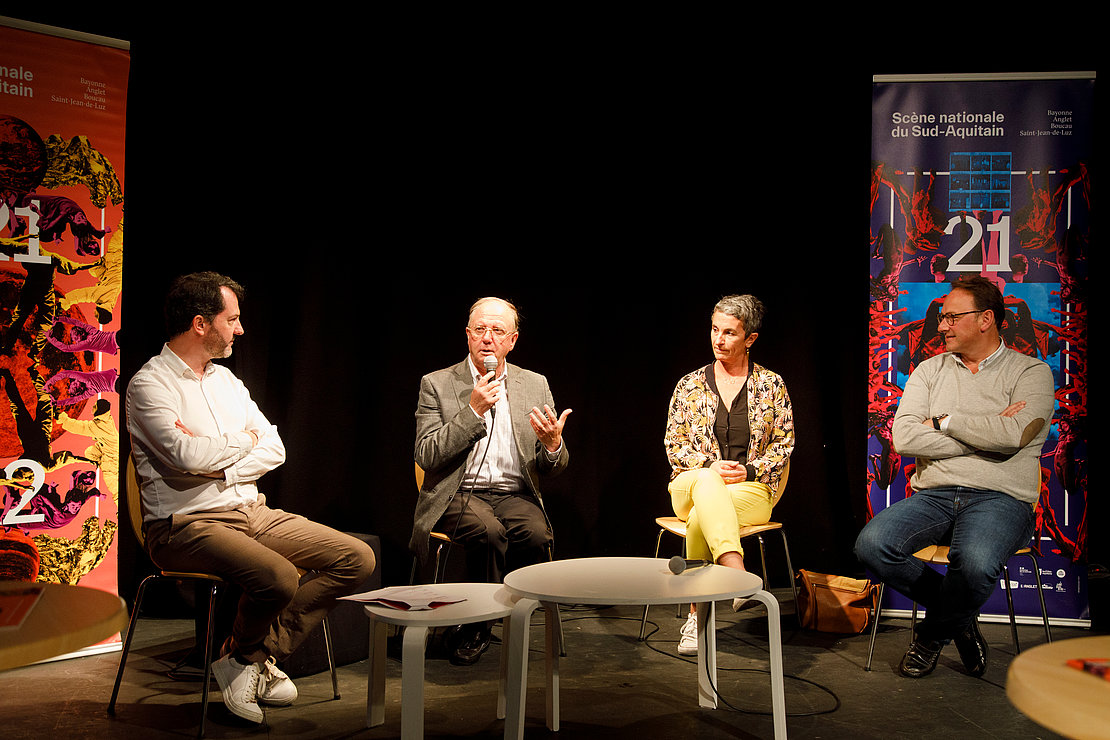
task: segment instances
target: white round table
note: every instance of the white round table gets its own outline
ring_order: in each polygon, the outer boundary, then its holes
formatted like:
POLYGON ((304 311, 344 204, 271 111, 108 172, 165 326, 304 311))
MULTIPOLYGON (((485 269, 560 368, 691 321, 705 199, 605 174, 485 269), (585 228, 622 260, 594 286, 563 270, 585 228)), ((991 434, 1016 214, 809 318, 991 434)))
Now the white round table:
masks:
MULTIPOLYGON (((384 724, 385 667, 386 663, 386 624, 394 624, 403 628, 402 651, 402 712, 401 737, 406 738, 423 738, 424 678, 424 664, 427 633, 429 628, 471 623, 506 618, 511 612, 517 598, 500 584, 474 583, 438 583, 425 587, 449 599, 462 598, 466 600, 426 610, 403 610, 372 604, 365 605, 365 611, 370 620, 370 642, 367 708, 367 728, 384 724)), ((506 680, 508 663, 507 651, 503 646, 496 717, 505 717, 506 680)), ((504 620, 502 636, 503 644, 507 644, 511 636, 510 620, 504 620)))
POLYGON ((692 568, 676 575, 671 572, 666 559, 627 557, 600 557, 551 561, 528 566, 509 573, 504 579, 505 587, 519 597, 511 616, 510 638, 502 640, 508 647, 508 703, 505 728, 505 738, 523 738, 527 670, 529 626, 532 612, 542 603, 547 612, 546 626, 547 726, 553 731, 559 730, 558 651, 554 631, 558 604, 592 604, 599 605, 696 603, 698 615, 698 663, 697 674, 699 706, 717 707, 714 601, 745 596, 765 604, 768 612, 772 699, 776 738, 786 738, 786 723, 781 650, 781 630, 778 601, 763 589, 762 580, 755 574, 715 565, 692 568))

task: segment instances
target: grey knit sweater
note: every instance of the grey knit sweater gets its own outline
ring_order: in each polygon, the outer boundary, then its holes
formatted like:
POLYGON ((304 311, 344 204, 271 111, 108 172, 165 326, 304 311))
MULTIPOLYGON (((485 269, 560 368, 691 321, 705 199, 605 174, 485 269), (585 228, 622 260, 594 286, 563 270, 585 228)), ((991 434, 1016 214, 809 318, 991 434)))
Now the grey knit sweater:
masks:
POLYGON ((894 447, 899 454, 916 457, 916 467, 910 483, 914 490, 958 486, 1000 491, 1032 504, 1038 500, 1040 485, 1040 454, 1050 428, 1054 405, 1054 380, 1049 366, 1040 360, 1004 347, 981 363, 974 374, 950 351, 928 359, 917 366, 907 381, 892 427, 894 447), (922 421, 947 413, 946 430, 940 431, 922 421), (1002 410, 1018 401, 1026 401, 1025 408, 1012 417, 999 416, 1002 410))

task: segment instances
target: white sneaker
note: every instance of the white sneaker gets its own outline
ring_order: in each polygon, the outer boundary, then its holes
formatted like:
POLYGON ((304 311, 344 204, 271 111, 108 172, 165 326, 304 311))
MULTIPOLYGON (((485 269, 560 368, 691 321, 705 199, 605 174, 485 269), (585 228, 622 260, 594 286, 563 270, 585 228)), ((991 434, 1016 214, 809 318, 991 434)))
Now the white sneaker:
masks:
POLYGON ((262 703, 277 706, 289 706, 298 698, 298 690, 288 675, 278 668, 272 656, 264 663, 259 664, 259 680, 257 694, 257 700, 262 703))
POLYGON ((223 694, 224 703, 234 715, 259 724, 264 720, 264 714, 257 702, 257 697, 259 682, 259 664, 251 664, 244 666, 227 654, 212 664, 212 671, 223 694))
POLYGON ((681 655, 696 655, 698 646, 697 621, 696 612, 691 612, 686 622, 683 626, 680 631, 681 636, 678 647, 678 653, 681 655))

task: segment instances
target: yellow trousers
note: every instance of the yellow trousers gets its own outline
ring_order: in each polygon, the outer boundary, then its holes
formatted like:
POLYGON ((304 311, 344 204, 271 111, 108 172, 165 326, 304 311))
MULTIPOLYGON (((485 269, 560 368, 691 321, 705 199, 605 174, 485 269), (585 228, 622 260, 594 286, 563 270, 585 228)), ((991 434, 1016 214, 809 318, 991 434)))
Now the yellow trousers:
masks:
POLYGON ((722 554, 733 551, 743 554, 738 532, 741 527, 765 523, 770 519, 773 505, 771 489, 763 483, 748 481, 727 485, 715 471, 706 468, 681 472, 668 486, 675 515, 687 522, 686 558, 708 560, 715 563, 722 554))

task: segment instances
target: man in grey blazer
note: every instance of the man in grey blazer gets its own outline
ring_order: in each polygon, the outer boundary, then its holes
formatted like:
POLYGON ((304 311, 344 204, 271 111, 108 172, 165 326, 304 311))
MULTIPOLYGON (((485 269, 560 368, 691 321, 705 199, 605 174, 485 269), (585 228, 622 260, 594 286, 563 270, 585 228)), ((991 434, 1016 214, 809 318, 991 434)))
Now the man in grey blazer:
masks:
MULTIPOLYGON (((516 307, 500 298, 481 298, 471 308, 467 326, 468 358, 456 365, 422 377, 416 414, 415 460, 425 473, 416 508, 410 548, 424 561, 429 550, 429 534, 433 529, 447 534, 464 548, 468 580, 479 582, 500 582, 508 570, 544 560, 553 536, 540 493, 540 478, 557 475, 565 469, 570 456, 561 436, 570 408, 557 415, 546 377, 505 362, 519 337, 516 307)), ((489 624, 466 626, 457 633, 451 659, 454 664, 474 664, 489 645, 489 624)))

